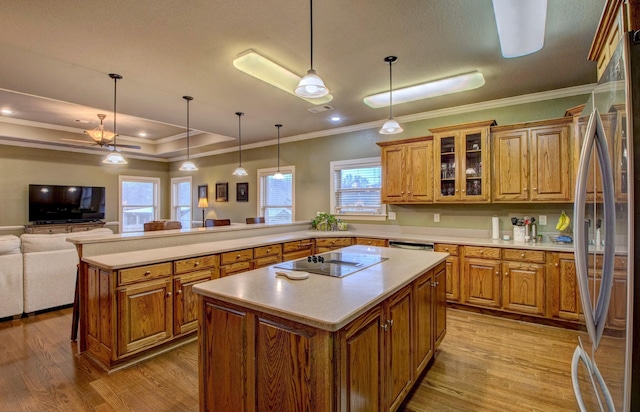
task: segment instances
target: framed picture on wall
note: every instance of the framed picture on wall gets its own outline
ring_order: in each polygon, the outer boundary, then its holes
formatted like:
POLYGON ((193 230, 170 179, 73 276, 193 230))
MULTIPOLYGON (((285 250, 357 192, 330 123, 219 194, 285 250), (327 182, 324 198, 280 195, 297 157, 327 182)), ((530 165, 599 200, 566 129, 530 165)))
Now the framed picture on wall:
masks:
POLYGON ((222 183, 216 183, 216 202, 227 202, 228 200, 228 185, 227 181, 222 183))
POLYGON ((248 183, 244 182, 246 183, 237 183, 237 193, 236 200, 239 202, 248 202, 248 183))
POLYGON ((208 199, 208 185, 204 184, 206 185, 199 185, 198 188, 198 199, 200 200, 204 199, 208 199))

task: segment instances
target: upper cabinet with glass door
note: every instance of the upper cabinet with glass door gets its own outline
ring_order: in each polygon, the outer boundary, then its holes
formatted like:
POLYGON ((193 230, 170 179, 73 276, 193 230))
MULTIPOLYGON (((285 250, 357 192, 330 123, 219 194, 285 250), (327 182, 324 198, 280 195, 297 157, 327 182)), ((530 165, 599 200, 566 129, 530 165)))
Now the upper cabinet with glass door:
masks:
POLYGON ((490 201, 490 185, 489 176, 490 148, 489 141, 490 127, 496 124, 494 120, 430 129, 434 136, 434 159, 435 187, 434 200, 439 203, 470 202, 484 203, 490 201))

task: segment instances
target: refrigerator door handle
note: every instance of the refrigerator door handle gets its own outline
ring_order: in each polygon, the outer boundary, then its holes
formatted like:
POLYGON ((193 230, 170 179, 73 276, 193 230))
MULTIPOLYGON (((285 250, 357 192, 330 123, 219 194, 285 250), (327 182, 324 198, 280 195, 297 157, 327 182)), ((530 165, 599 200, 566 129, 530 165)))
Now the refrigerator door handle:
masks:
POLYGON ((574 210, 574 219, 576 223, 574 227, 575 258, 578 283, 587 329, 595 351, 598 346, 603 333, 611 295, 615 254, 615 196, 612 170, 607 143, 601 119, 598 110, 594 108, 588 123, 581 153, 576 182, 574 210), (603 183, 604 207, 605 248, 603 253, 604 257, 602 272, 601 287, 596 300, 595 309, 591 304, 591 298, 588 282, 588 260, 587 227, 581 223, 585 221, 587 179, 589 170, 589 163, 594 145, 597 149, 597 157, 603 183))
POLYGON ((607 407, 607 411, 614 412, 615 408, 612 397, 600 372, 595 362, 592 362, 588 355, 580 345, 577 345, 573 355, 571 374, 573 389, 579 408, 581 412, 588 412, 583 400, 579 384, 579 366, 581 361, 584 364, 590 379, 600 406, 600 410, 603 411, 602 402, 598 393, 601 392, 607 407), (599 387, 600 391, 597 390, 596 383, 599 387))

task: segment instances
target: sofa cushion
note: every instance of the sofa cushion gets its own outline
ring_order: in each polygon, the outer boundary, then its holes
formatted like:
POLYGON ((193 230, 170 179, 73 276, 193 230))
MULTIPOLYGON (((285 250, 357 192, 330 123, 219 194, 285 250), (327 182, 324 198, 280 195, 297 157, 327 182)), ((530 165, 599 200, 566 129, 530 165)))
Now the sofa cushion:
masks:
POLYGON ((0 255, 11 254, 18 254, 21 252, 20 247, 20 238, 14 235, 0 235, 0 255))
POLYGON ((30 253, 50 251, 55 251, 67 249, 75 249, 75 246, 71 243, 67 242, 68 233, 62 233, 58 234, 25 234, 21 235, 22 245, 22 253, 30 253))

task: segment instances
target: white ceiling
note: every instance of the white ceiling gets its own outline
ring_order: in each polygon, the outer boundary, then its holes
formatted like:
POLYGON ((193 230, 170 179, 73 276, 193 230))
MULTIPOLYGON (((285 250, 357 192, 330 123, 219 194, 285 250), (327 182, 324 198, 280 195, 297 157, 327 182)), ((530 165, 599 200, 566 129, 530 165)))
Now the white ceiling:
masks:
POLYGON ((12 144, 37 144, 72 150, 73 144, 60 138, 87 139, 81 131, 98 125, 97 113, 107 113, 106 126, 112 130, 113 84, 107 73, 119 73, 117 116, 121 143, 142 145, 141 155, 173 160, 185 154, 186 94, 195 97, 190 106, 190 127, 199 131, 191 133, 192 154, 232 149, 237 146, 238 120, 233 112, 242 111, 242 144, 254 144, 276 138, 275 123, 283 123, 281 134, 283 138, 378 121, 382 124, 388 115, 388 108, 372 109, 363 103, 364 96, 388 90, 388 67, 383 60, 388 55, 399 56, 393 67, 394 89, 479 69, 484 74, 487 84, 476 90, 394 106, 395 117, 479 102, 594 83, 596 66, 586 58, 605 0, 549 0, 544 49, 534 54, 509 60, 501 57, 491 0, 317 0, 314 4, 314 67, 333 93, 332 110, 315 114, 306 110, 315 106, 234 69, 232 59, 250 48, 302 77, 309 68, 309 2, 304 0, 188 0, 93 0, 19 1, 3 0, 0 15, 0 108, 12 108, 14 115, 0 115, 0 138, 12 144), (336 113, 344 119, 334 124, 328 118, 336 113), (132 137, 145 130, 148 137, 132 137))

